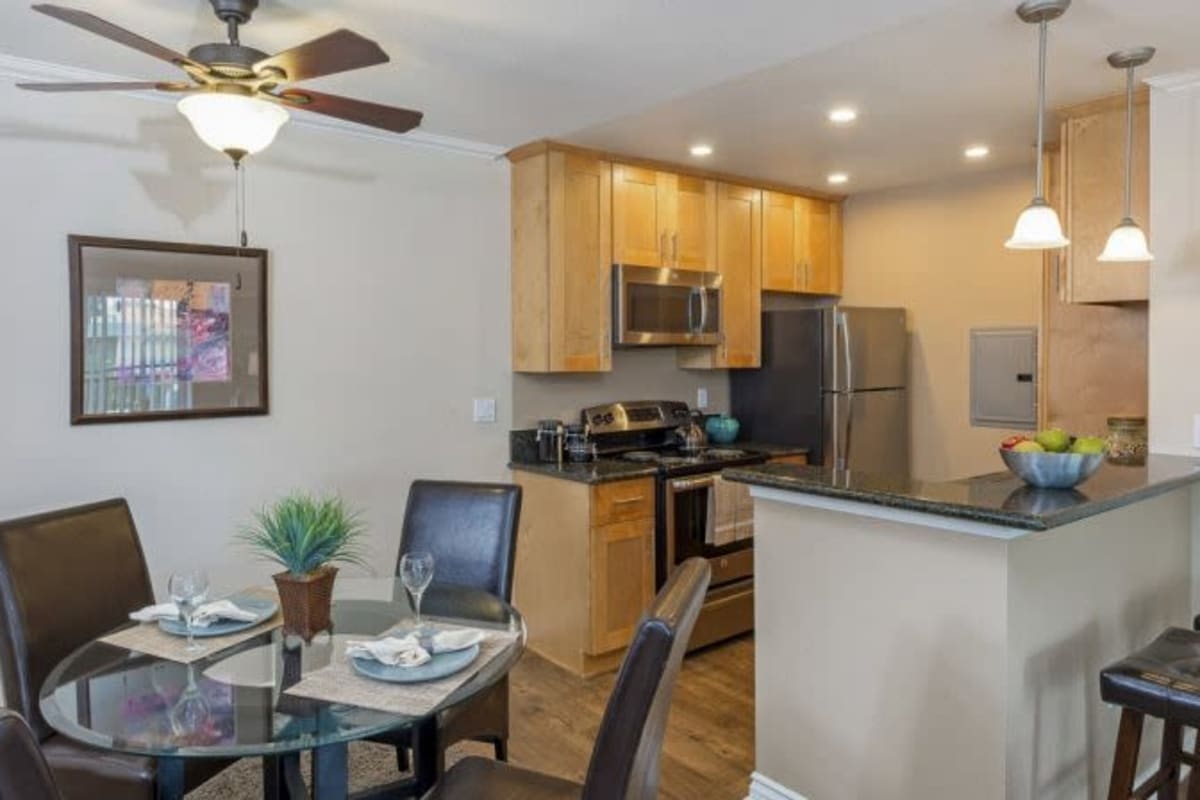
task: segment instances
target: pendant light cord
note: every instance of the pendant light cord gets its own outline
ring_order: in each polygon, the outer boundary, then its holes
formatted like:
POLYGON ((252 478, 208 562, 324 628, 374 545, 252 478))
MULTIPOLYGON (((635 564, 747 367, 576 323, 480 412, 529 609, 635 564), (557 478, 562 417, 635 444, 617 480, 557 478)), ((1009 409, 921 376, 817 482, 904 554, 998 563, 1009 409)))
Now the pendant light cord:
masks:
POLYGON ((1127 69, 1127 80, 1126 139, 1124 201, 1124 219, 1131 219, 1131 190, 1134 125, 1133 126, 1134 105, 1133 101, 1134 89, 1134 68, 1131 64, 1127 69))
POLYGON ((1044 202, 1043 185, 1044 122, 1045 106, 1047 32, 1048 22, 1043 18, 1039 23, 1039 51, 1038 84, 1037 133, 1036 167, 1035 180, 1036 181, 1034 202, 1040 201, 1044 202))

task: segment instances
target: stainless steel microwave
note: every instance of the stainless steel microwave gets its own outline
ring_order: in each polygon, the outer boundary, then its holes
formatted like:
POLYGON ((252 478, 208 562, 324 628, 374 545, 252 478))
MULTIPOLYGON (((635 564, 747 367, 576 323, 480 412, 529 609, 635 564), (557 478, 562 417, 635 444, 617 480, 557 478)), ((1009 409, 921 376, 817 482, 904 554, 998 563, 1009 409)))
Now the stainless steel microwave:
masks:
POLYGON ((625 346, 692 345, 717 345, 723 341, 722 305, 722 278, 718 273, 623 265, 614 265, 613 270, 613 315, 616 345, 625 346))

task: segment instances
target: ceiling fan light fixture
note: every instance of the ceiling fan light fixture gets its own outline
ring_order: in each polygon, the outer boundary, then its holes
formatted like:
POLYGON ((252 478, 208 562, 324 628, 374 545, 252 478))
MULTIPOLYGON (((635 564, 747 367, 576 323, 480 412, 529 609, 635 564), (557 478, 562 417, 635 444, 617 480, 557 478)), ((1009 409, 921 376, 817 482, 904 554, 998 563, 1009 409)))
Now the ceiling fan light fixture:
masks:
POLYGON ((1064 235, 1059 218, 1054 209, 1039 198, 1026 207, 1019 216, 1011 238, 1005 243, 1005 247, 1011 249, 1028 249, 1032 250, 1061 248, 1069 245, 1069 241, 1064 235))
POLYGON ((204 143, 215 150, 225 153, 236 161, 247 155, 253 155, 267 148, 274 140, 279 130, 290 118, 288 111, 279 105, 250 96, 221 92, 204 92, 184 97, 178 104, 178 110, 187 118, 196 134, 204 143))

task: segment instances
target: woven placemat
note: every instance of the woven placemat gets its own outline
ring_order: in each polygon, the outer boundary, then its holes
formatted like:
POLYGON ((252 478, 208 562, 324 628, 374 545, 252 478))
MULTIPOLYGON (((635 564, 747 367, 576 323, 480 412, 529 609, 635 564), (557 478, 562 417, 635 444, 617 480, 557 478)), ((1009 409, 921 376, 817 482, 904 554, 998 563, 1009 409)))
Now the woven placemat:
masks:
POLYGON ((422 683, 406 684, 389 683, 370 679, 356 673, 346 657, 346 642, 339 642, 330 665, 305 675, 298 683, 286 689, 284 694, 391 713, 419 717, 428 715, 456 690, 473 677, 492 660, 514 645, 519 637, 517 633, 483 629, 484 638, 480 645, 480 654, 470 666, 460 672, 442 679, 422 683))
MULTIPOLYGON (((271 618, 251 628, 222 636, 199 637, 195 640, 204 645, 204 651, 193 653, 186 652, 187 638, 162 632, 157 622, 140 623, 111 633, 98 640, 103 642, 140 653, 184 664, 190 663, 207 657, 260 635, 282 625, 282 616, 278 611, 271 618)), ((261 597, 273 600, 278 604, 278 597, 274 588, 256 587, 236 593, 233 597, 261 597)))

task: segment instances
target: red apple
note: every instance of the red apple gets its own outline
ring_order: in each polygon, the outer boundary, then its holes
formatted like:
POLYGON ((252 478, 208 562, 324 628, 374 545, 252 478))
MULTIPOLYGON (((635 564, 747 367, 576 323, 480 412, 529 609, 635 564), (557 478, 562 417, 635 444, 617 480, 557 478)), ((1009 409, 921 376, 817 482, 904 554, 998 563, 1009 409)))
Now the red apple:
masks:
POLYGON ((1028 440, 1027 437, 1020 435, 1014 435, 1004 440, 1001 444, 1001 449, 1010 450, 1020 443, 1028 440))

